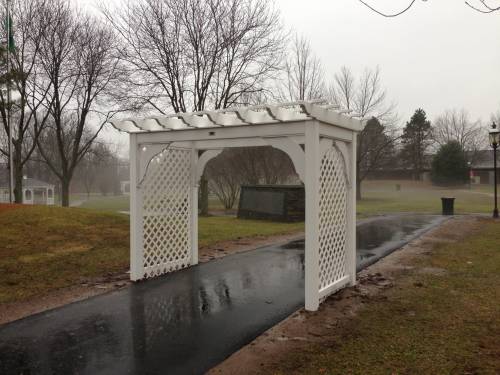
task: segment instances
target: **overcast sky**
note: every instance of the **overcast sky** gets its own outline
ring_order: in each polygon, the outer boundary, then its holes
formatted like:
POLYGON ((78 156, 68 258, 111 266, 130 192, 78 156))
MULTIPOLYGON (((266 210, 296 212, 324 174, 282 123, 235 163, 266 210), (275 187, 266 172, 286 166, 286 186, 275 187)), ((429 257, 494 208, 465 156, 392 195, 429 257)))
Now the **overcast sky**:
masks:
MULTIPOLYGON (((309 37, 315 50, 322 60, 330 77, 344 64, 359 72, 368 67, 380 66, 384 83, 390 97, 397 102, 401 118, 405 119, 418 107, 424 108, 432 118, 448 108, 467 108, 473 117, 488 121, 491 113, 500 109, 500 14, 483 15, 473 11, 460 0, 432 0, 417 3, 412 10, 396 18, 388 19, 377 15, 355 0, 278 0, 277 3, 287 24, 309 37)), ((384 11, 398 10, 397 4, 407 3, 407 0, 370 0, 372 4, 384 11)))
MULTIPOLYGON (((366 67, 380 67, 384 84, 387 89, 389 97, 397 103, 402 125, 418 106, 424 108, 432 119, 448 108, 467 108, 474 119, 479 118, 488 123, 491 113, 500 110, 500 13, 487 15, 477 13, 466 6, 462 0, 437 0, 419 1, 412 10, 396 18, 388 19, 377 15, 355 0, 276 0, 276 6, 280 9, 285 25, 308 37, 316 53, 321 58, 329 80, 342 65, 350 66, 358 75, 366 67)), ((388 12, 398 10, 410 0, 370 0, 370 4, 388 12)), ((93 3, 94 0, 78 0, 78 3, 93 3)))

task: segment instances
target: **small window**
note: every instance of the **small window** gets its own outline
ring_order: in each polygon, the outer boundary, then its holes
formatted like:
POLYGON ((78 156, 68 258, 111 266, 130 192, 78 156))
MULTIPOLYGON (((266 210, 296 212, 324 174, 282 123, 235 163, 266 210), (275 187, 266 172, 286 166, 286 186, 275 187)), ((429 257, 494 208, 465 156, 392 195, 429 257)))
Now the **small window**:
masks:
POLYGON ((47 196, 48 198, 52 198, 53 196, 53 191, 52 189, 48 189, 47 192, 47 196))
POLYGON ((26 190, 25 193, 25 198, 27 201, 31 201, 32 199, 32 194, 31 190, 26 190))

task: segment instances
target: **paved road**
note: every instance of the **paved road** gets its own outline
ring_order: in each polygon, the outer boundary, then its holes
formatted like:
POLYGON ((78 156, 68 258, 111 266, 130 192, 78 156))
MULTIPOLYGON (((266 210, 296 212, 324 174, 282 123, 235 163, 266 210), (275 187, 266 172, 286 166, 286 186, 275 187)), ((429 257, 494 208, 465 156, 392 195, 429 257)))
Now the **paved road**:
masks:
MULTIPOLYGON (((304 261, 303 242, 297 241, 283 246, 272 246, 226 257, 149 281, 133 285, 129 288, 93 298, 26 318, 0 327, 0 375, 37 374, 200 374, 215 365, 302 306, 304 302, 304 261)), ((364 222, 358 227, 359 261, 367 264, 395 249, 441 221, 439 217, 385 217, 364 222)))

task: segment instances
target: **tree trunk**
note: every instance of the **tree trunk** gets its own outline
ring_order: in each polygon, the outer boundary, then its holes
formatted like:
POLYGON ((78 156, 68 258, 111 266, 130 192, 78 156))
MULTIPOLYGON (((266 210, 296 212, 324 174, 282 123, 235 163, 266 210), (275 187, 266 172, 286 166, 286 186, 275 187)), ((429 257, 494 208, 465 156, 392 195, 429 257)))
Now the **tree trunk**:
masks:
POLYGON ((14 195, 15 203, 22 204, 23 202, 23 168, 21 160, 21 148, 14 144, 14 158, 13 162, 14 166, 14 195))
POLYGON ((22 168, 20 168, 16 166, 14 169, 14 195, 15 203, 22 204, 23 202, 23 181, 22 168))
POLYGON ((208 216, 208 180, 206 179, 204 175, 203 175, 200 180, 200 200, 199 204, 200 208, 200 215, 203 216, 208 216))
POLYGON ((61 180, 61 205, 64 207, 69 207, 69 194, 70 182, 70 178, 64 177, 61 180))

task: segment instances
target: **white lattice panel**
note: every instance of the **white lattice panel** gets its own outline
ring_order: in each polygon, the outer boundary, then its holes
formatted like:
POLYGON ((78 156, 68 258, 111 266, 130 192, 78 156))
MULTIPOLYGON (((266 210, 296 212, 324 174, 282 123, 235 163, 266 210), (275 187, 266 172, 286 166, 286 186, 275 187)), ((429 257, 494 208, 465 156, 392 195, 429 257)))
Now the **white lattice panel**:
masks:
POLYGON ((189 266, 191 259, 191 189, 190 185, 191 177, 191 150, 169 148, 153 158, 149 164, 140 189, 143 205, 142 209, 143 221, 143 261, 145 278, 153 277, 189 266))
POLYGON ((346 275, 347 247, 347 187, 344 161, 340 153, 335 147, 331 147, 324 155, 321 162, 320 179, 319 220, 319 246, 320 290, 328 287, 338 281, 346 275))

